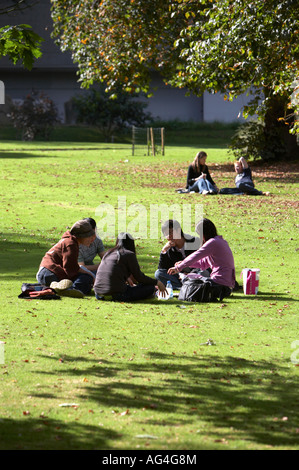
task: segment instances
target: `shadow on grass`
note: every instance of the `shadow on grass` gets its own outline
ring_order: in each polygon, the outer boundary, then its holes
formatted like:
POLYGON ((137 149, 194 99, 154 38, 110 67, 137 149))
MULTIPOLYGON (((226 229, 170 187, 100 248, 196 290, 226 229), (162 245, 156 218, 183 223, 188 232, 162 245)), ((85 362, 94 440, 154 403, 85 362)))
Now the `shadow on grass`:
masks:
POLYGON ((28 235, 18 235, 23 241, 9 241, 13 234, 8 234, 2 233, 0 241, 0 251, 1 255, 0 274, 5 274, 7 278, 14 279, 19 279, 21 273, 28 275, 31 271, 34 279, 42 258, 46 252, 54 243, 47 241, 37 241, 32 237, 28 235))
POLYGON ((1 419, 0 436, 0 450, 64 450, 70 449, 75 450, 79 449, 94 450, 107 448, 107 440, 120 439, 121 435, 112 430, 102 428, 98 426, 86 425, 81 424, 75 421, 66 423, 62 420, 54 419, 50 419, 46 416, 39 419, 33 419, 28 416, 24 416, 24 419, 16 420, 7 418, 1 419))
MULTIPOLYGON (((242 293, 244 292, 238 291, 237 292, 233 292, 232 296, 228 298, 231 299, 235 298, 235 299, 239 300, 239 299, 252 301, 253 300, 274 300, 291 301, 298 302, 299 300, 295 298, 289 297, 288 297, 286 293, 274 292, 267 292, 259 291, 257 295, 246 295, 242 293)), ((228 299, 224 299, 224 303, 226 300, 228 299)))
MULTIPOLYGON (((6 151, 1 150, 0 155, 0 159, 15 159, 36 158, 58 158, 55 156, 46 154, 42 154, 30 153, 30 151, 26 150, 25 149, 22 153, 21 151, 16 152, 6 151)), ((37 151, 45 151, 42 149, 37 149, 37 151)), ((52 149, 45 149, 46 150, 51 150, 52 152, 52 149)))
MULTIPOLYGON (((266 360, 250 361, 240 357, 209 355, 205 349, 204 355, 191 356, 153 352, 146 352, 147 360, 139 363, 137 358, 130 362, 118 361, 104 361, 99 365, 97 360, 64 356, 64 375, 70 378, 89 377, 89 385, 83 385, 79 391, 78 400, 92 400, 100 407, 106 407, 121 411, 128 410, 135 413, 135 418, 141 425, 172 426, 190 426, 195 429, 199 426, 204 436, 206 425, 208 438, 222 437, 232 441, 241 441, 262 446, 285 446, 289 448, 298 445, 297 428, 299 415, 296 377, 289 376, 287 363, 281 366, 266 360), (74 371, 74 362, 81 362, 74 371), (147 414, 145 410, 150 410, 151 417, 147 414), (288 385, 284 383, 288 374, 288 385), (98 385, 91 385, 95 380, 98 385)), ((90 427, 81 425, 81 437, 89 449, 97 445, 94 436, 90 434, 90 427)), ((101 445, 105 443, 105 432, 109 432, 102 429, 99 439, 101 445)), ((51 375, 61 374, 61 369, 43 373, 51 375)), ((185 442, 180 441, 181 448, 188 448, 188 436, 185 442)), ((75 448, 77 444, 76 440, 69 444, 69 448, 75 448)), ((67 435, 70 430, 65 424, 63 432, 67 435)), ((4 423, 4 428, 12 426, 12 422, 4 423)), ((52 361, 57 361, 57 357, 47 358, 52 361)), ((47 441, 47 449, 52 446, 47 441)), ((32 391, 35 397, 41 396, 32 391)), ((5 442, 7 433, 3 432, 5 442)))

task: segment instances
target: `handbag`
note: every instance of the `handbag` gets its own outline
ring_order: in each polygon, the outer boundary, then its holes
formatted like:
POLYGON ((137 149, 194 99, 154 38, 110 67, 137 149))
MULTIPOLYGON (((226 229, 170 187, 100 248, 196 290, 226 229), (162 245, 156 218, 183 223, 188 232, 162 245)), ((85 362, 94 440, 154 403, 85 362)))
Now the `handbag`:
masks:
POLYGON ((217 302, 218 300, 222 301, 224 297, 228 297, 231 293, 231 289, 229 287, 217 284, 211 280, 198 278, 199 279, 191 279, 186 276, 182 282, 182 286, 179 293, 178 299, 183 301, 196 302, 217 302))

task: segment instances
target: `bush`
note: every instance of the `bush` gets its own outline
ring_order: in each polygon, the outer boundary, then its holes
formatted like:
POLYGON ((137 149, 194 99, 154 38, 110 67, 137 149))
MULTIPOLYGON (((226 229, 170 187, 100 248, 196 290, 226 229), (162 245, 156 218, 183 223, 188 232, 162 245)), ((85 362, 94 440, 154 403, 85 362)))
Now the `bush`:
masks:
POLYGON ((12 109, 8 117, 12 122, 14 127, 22 131, 22 140, 32 141, 38 135, 49 141, 50 134, 53 129, 55 124, 59 122, 58 113, 57 109, 52 100, 42 93, 32 92, 31 94, 27 95, 24 101, 20 104, 13 104, 12 109))
POLYGON ((276 127, 266 128, 264 124, 260 122, 252 120, 253 121, 246 122, 239 127, 231 139, 229 146, 230 151, 232 152, 236 159, 238 159, 243 156, 246 159, 253 159, 255 160, 260 158, 266 161, 273 159, 279 160, 283 158, 286 153, 286 146, 281 129, 276 127))
POLYGON ((128 93, 120 92, 113 96, 107 94, 104 90, 104 85, 96 89, 91 89, 89 93, 75 97, 72 100, 76 114, 77 123, 83 123, 98 127, 103 133, 107 142, 116 131, 120 131, 131 125, 143 127, 150 118, 150 114, 144 111, 147 104, 140 101, 134 100, 135 96, 128 93))

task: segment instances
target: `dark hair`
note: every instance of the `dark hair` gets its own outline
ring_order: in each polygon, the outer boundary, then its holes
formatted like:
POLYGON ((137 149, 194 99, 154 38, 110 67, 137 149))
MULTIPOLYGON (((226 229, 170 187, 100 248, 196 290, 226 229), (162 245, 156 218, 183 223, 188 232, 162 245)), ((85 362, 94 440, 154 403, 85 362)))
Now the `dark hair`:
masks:
POLYGON ((119 252, 125 250, 131 251, 134 253, 136 253, 134 238, 128 233, 125 232, 121 232, 118 236, 116 241, 116 245, 107 251, 103 257, 103 258, 110 254, 116 251, 119 252))
POLYGON ((203 242, 202 238, 203 238, 205 242, 212 238, 213 238, 218 235, 217 230, 214 224, 211 220, 204 218, 197 224, 196 228, 196 232, 200 235, 201 241, 201 245, 203 242))
POLYGON ((134 239, 130 234, 125 232, 122 232, 118 235, 116 247, 117 246, 119 250, 124 249, 131 251, 135 253, 136 252, 134 239))
POLYGON ((96 225, 96 221, 92 218, 84 218, 84 220, 87 220, 90 224, 95 231, 96 225))
POLYGON ((162 226, 162 233, 166 236, 169 232, 171 230, 180 230, 182 238, 183 236, 184 238, 184 234, 180 224, 177 220, 172 219, 168 219, 170 220, 165 221, 162 226))

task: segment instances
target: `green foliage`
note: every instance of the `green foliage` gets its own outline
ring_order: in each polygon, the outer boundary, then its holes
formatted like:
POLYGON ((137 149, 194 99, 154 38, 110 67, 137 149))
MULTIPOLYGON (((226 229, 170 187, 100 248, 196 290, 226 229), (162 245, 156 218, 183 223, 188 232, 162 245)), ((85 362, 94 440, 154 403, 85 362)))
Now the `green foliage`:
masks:
POLYGON ((232 137, 229 147, 236 159, 243 157, 246 159, 253 159, 274 160, 279 154, 284 155, 285 151, 284 143, 278 133, 277 129, 272 128, 270 134, 266 134, 264 124, 260 122, 252 120, 253 121, 246 122, 240 126, 232 137), (271 141, 271 147, 269 144, 271 141))
POLYGON ((154 0, 150 2, 146 0, 105 0, 100 2, 75 0, 52 0, 52 15, 54 22, 54 35, 62 50, 71 49, 74 61, 78 63, 80 79, 83 87, 88 87, 96 80, 105 82, 109 91, 119 86, 128 91, 153 93, 150 87, 150 71, 155 70, 162 74, 166 82, 177 87, 185 87, 200 97, 205 91, 212 93, 222 92, 226 100, 231 100, 244 93, 250 93, 252 100, 244 109, 244 117, 258 115, 265 118, 274 95, 283 98, 283 108, 280 116, 273 116, 274 123, 278 118, 287 120, 289 132, 297 133, 299 129, 294 120, 294 115, 299 110, 298 87, 298 59, 299 55, 298 28, 299 11, 296 0, 258 0, 252 3, 245 0, 203 0, 199 2, 154 0))
MULTIPOLYGON (((267 108, 266 100, 271 94, 286 95, 285 110, 295 89, 295 79, 297 78, 299 49, 298 38, 298 6, 296 0, 274 0, 249 2, 245 0, 217 0, 213 2, 204 1, 200 3, 206 7, 202 12, 202 21, 194 23, 183 31, 177 43, 182 45, 183 49, 181 55, 184 59, 186 66, 171 82, 176 85, 185 86, 196 92, 208 91, 212 93, 219 92, 225 93, 226 99, 232 100, 237 96, 250 90, 254 98, 245 111, 247 116, 257 113, 263 114, 267 108)), ((297 110, 299 104, 297 99, 297 110)))
POLYGON ((74 62, 78 63, 80 79, 84 88, 97 81, 105 82, 107 91, 111 92, 119 87, 126 91, 139 93, 141 91, 149 92, 151 76, 151 71, 155 69, 168 78, 176 71, 179 60, 179 50, 174 47, 174 42, 179 36, 181 30, 188 25, 189 20, 180 9, 173 14, 176 9, 176 2, 170 3, 164 0, 132 0, 107 0, 99 2, 92 0, 52 0, 52 16, 54 24, 54 36, 62 50, 71 50, 74 62))
POLYGON ((7 26, 0 28, 0 57, 7 56, 15 64, 20 60, 23 66, 31 71, 35 59, 39 58, 42 54, 40 49, 43 39, 31 29, 30 25, 20 24, 22 25, 11 26, 7 26))
POLYGON ((134 95, 120 91, 113 95, 106 93, 103 86, 97 89, 93 88, 86 94, 74 98, 72 99, 77 116, 77 122, 84 123, 100 128, 107 141, 114 132, 118 132, 132 125, 143 127, 150 118, 150 114, 144 111, 148 103, 134 100, 134 95))
POLYGON ((55 124, 59 122, 58 113, 57 109, 52 100, 50 99, 42 93, 32 92, 30 95, 29 93, 21 104, 13 104, 10 114, 8 116, 12 122, 15 128, 22 130, 22 140, 34 140, 38 135, 48 140, 51 132, 55 124))

